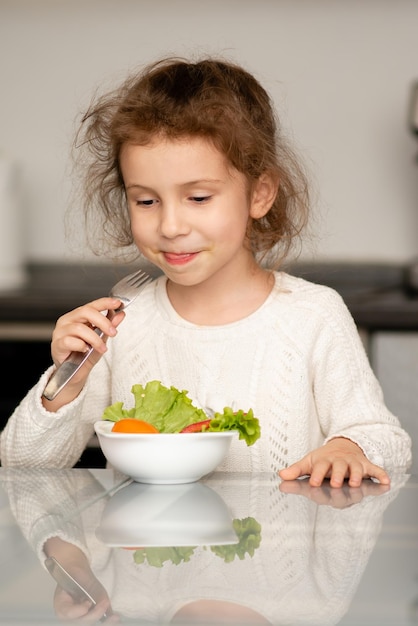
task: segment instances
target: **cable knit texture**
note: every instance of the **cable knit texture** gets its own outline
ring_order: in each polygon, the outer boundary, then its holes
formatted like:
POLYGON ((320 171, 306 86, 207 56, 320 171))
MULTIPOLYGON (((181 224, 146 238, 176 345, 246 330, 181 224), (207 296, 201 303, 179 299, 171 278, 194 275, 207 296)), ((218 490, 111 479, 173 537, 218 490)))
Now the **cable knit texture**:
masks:
POLYGON ((243 441, 234 440, 227 459, 219 469, 245 471, 277 471, 296 461, 331 437, 342 436, 350 438, 360 446, 371 461, 388 469, 406 469, 411 461, 411 442, 398 420, 385 406, 381 389, 373 373, 353 319, 341 297, 331 289, 278 271, 273 290, 262 306, 250 316, 223 326, 201 326, 190 323, 177 314, 167 297, 165 276, 160 278, 145 289, 129 308, 116 336, 108 342, 108 351, 92 371, 85 387, 78 398, 55 413, 50 413, 42 407, 41 394, 53 368, 48 369, 15 410, 1 436, 1 462, 3 466, 70 467, 76 463, 93 433, 93 423, 100 419, 106 406, 121 400, 128 409, 133 405, 132 385, 154 380, 186 390, 196 405, 221 411, 226 405, 236 409, 253 409, 261 424, 261 439, 249 448, 243 441))

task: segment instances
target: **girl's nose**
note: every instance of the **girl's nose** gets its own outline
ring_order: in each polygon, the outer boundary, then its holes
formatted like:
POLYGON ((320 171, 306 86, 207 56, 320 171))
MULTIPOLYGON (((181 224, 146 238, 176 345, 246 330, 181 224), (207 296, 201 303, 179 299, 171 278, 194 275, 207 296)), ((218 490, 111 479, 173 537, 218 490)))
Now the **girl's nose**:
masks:
POLYGON ((174 203, 163 207, 160 213, 160 223, 159 228, 162 235, 167 238, 174 238, 178 236, 187 234, 190 231, 184 213, 180 207, 174 203))

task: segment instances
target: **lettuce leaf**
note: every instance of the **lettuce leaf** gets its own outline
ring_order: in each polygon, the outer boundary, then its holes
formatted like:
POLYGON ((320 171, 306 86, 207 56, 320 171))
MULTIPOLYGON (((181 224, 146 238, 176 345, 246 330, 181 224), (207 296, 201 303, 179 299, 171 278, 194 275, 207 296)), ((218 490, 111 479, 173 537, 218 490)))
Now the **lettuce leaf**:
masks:
MULTIPOLYGON (((175 433, 192 424, 209 419, 203 410, 194 406, 185 389, 181 391, 174 387, 166 387, 159 381, 149 381, 145 386, 136 383, 131 389, 135 400, 135 406, 130 409, 123 409, 123 402, 117 402, 106 408, 101 419, 115 422, 128 417, 140 419, 153 425, 162 433, 175 433)), ((216 412, 205 431, 217 431, 238 430, 240 440, 244 439, 248 446, 253 444, 260 436, 260 427, 258 419, 254 415, 252 409, 247 412, 240 410, 235 412, 229 407, 225 407, 222 413, 216 412)))
POLYGON ((144 386, 140 384, 133 385, 131 390, 135 399, 135 407, 129 410, 123 409, 123 403, 117 402, 105 409, 101 419, 115 421, 128 417, 133 417, 153 424, 160 432, 167 433, 179 432, 186 426, 192 423, 206 419, 207 417, 203 410, 193 406, 192 401, 187 395, 187 391, 180 391, 174 387, 165 387, 158 381, 151 381, 144 386))
POLYGON ((112 405, 106 408, 103 414, 102 419, 115 422, 128 417, 134 417, 135 408, 128 410, 123 409, 123 402, 117 402, 112 405))
POLYGON ((253 445, 260 436, 260 429, 259 420, 254 415, 252 409, 247 412, 240 410, 235 412, 229 407, 225 407, 222 414, 217 412, 211 420, 207 431, 214 431, 237 430, 239 433, 239 439, 244 439, 248 446, 253 445))

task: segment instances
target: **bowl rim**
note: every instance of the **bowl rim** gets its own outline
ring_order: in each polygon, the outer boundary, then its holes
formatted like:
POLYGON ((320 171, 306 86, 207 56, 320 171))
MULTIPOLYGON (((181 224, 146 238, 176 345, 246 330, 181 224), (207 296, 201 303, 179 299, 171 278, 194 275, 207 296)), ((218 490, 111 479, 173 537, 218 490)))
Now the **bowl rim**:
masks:
POLYGON ((203 436, 212 438, 230 438, 238 434, 238 430, 216 431, 193 432, 183 433, 179 432, 171 433, 132 433, 112 432, 111 429, 113 426, 114 422, 109 420, 99 420, 94 423, 94 429, 97 435, 113 438, 122 439, 128 437, 129 440, 136 439, 140 440, 146 438, 154 437, 158 434, 158 438, 165 438, 181 435, 187 435, 187 437, 191 439, 196 438, 200 438, 203 436))

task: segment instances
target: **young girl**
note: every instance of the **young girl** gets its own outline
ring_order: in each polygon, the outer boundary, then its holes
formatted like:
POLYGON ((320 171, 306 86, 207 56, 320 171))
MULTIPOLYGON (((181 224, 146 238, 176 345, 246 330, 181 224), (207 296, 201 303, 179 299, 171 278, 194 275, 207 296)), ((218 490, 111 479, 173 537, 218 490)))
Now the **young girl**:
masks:
POLYGON ((251 408, 260 421, 261 439, 250 448, 237 439, 221 469, 241 471, 277 471, 284 480, 310 475, 310 484, 319 486, 328 477, 332 487, 340 487, 345 479, 355 488, 367 476, 388 485, 390 471, 404 470, 410 462, 410 439, 386 407, 351 316, 336 291, 291 276, 279 269, 306 222, 308 195, 305 175, 279 132, 269 95, 252 75, 232 63, 209 58, 195 63, 179 59, 161 60, 125 82, 121 88, 96 100, 84 118, 76 145, 91 159, 85 170, 86 220, 101 216, 100 229, 95 225, 95 238, 106 237, 119 248, 134 244, 140 253, 165 274, 147 287, 126 311, 116 314, 111 322, 102 312, 117 309, 119 300, 102 297, 62 316, 56 323, 51 345, 53 364, 15 410, 1 436, 1 463, 6 466, 69 467, 76 463, 92 435, 94 422, 100 419, 105 407, 116 401, 132 406, 131 385, 156 380, 188 391, 195 405, 221 412, 225 406, 246 410, 251 408), (95 349, 87 363, 55 399, 47 401, 41 394, 54 369, 73 351, 85 351, 90 344, 95 349), (108 340, 100 338, 91 327, 101 328, 108 340))

